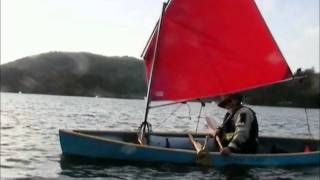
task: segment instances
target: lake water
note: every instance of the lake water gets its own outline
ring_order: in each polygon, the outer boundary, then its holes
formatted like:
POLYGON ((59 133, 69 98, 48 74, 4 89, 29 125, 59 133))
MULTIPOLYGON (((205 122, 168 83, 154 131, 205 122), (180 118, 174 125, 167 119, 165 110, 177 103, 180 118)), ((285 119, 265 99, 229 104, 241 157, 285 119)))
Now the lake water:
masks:
MULTIPOLYGON (((126 130, 133 131, 137 129, 144 117, 145 102, 141 100, 129 100, 119 99, 59 96, 1 93, 1 179, 11 178, 36 179, 50 178, 59 179, 81 178, 110 179, 239 179, 319 179, 319 167, 271 168, 246 168, 232 167, 219 169, 195 166, 187 166, 168 164, 132 164, 103 161, 99 162, 90 162, 62 158, 57 130, 66 128, 73 129, 114 130, 126 130)), ((307 109, 307 115, 304 108, 287 108, 256 106, 251 106, 257 113, 260 129, 260 135, 302 137, 309 137, 306 117, 308 117, 311 131, 314 138, 319 138, 319 109, 307 109)), ((149 120, 152 124, 154 131, 196 131, 200 103, 190 103, 190 105, 175 105, 151 110, 149 120)), ((204 113, 222 119, 225 112, 212 103, 206 105, 204 113)), ((198 131, 205 130, 204 120, 200 119, 198 131)))

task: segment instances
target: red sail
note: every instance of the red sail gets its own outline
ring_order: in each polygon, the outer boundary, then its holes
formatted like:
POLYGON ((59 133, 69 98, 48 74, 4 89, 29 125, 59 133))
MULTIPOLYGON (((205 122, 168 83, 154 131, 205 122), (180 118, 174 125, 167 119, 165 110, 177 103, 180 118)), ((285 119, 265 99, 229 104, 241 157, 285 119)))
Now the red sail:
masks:
MULTIPOLYGON (((172 0, 165 11, 161 22, 156 56, 150 89, 150 100, 186 100, 216 96, 228 94, 275 83, 290 78, 292 74, 285 60, 267 27, 254 1, 255 0, 172 0)), ((146 67, 147 79, 149 80, 151 68, 157 36, 158 26, 157 26, 147 46, 143 56, 146 67)))

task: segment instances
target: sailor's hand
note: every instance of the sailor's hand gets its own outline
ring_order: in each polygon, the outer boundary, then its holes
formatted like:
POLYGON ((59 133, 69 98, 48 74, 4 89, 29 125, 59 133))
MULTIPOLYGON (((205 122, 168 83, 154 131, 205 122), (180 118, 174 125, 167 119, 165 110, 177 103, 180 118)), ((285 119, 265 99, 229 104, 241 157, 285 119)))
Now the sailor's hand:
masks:
POLYGON ((226 147, 224 148, 220 151, 221 156, 222 155, 230 155, 231 153, 231 151, 229 147, 226 147))

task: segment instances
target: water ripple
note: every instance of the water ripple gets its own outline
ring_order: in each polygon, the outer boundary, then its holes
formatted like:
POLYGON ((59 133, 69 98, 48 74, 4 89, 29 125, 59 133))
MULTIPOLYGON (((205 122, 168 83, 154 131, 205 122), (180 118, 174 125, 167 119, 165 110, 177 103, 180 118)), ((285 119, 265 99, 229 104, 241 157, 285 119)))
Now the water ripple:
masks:
MULTIPOLYGON (((136 130, 139 126, 144 117, 145 102, 140 100, 125 100, 102 98, 93 98, 21 94, 1 93, 1 161, 0 166, 1 178, 17 178, 32 179, 55 178, 61 179, 76 178, 121 179, 250 179, 317 179, 319 174, 318 168, 291 169, 273 168, 255 168, 243 169, 239 168, 225 169, 206 168, 194 166, 186 166, 167 164, 136 164, 112 162, 108 161, 97 162, 77 162, 80 160, 65 160, 61 155, 58 133, 58 129, 67 128, 75 129, 118 130, 136 130)), ((253 106, 257 113, 260 127, 260 135, 309 137, 305 117, 304 109, 296 108, 278 108, 258 106, 253 106)), ((190 117, 188 108, 182 107, 169 118, 163 122, 177 106, 171 106, 167 108, 151 109, 149 116, 149 120, 153 125, 155 131, 168 131, 183 132, 194 131, 197 123, 197 118, 200 106, 198 103, 190 103, 191 108, 190 117)), ((319 137, 319 109, 308 109, 310 126, 314 137, 319 137)), ((225 112, 213 104, 209 104, 205 110, 208 115, 214 116, 221 120, 225 112)), ((205 129, 205 123, 200 119, 199 129, 205 129)))
POLYGON ((25 165, 27 165, 31 163, 31 161, 27 160, 12 158, 7 158, 6 161, 9 162, 21 163, 25 165))

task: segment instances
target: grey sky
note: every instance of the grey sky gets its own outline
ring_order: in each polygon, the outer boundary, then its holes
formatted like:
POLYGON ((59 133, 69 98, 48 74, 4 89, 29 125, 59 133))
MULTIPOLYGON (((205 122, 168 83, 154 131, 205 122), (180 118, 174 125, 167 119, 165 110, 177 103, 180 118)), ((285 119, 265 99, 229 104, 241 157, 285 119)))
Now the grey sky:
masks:
MULTIPOLYGON (((126 55, 139 57, 161 12, 162 4, 165 0, 30 0, 26 1, 22 0, 1 0, 1 64, 3 64, 23 57, 51 51, 81 51, 94 53, 109 56, 122 56, 126 55)), ((286 59, 290 67, 294 72, 298 67, 309 68, 314 67, 319 72, 319 0, 256 0, 257 4, 286 59)))

